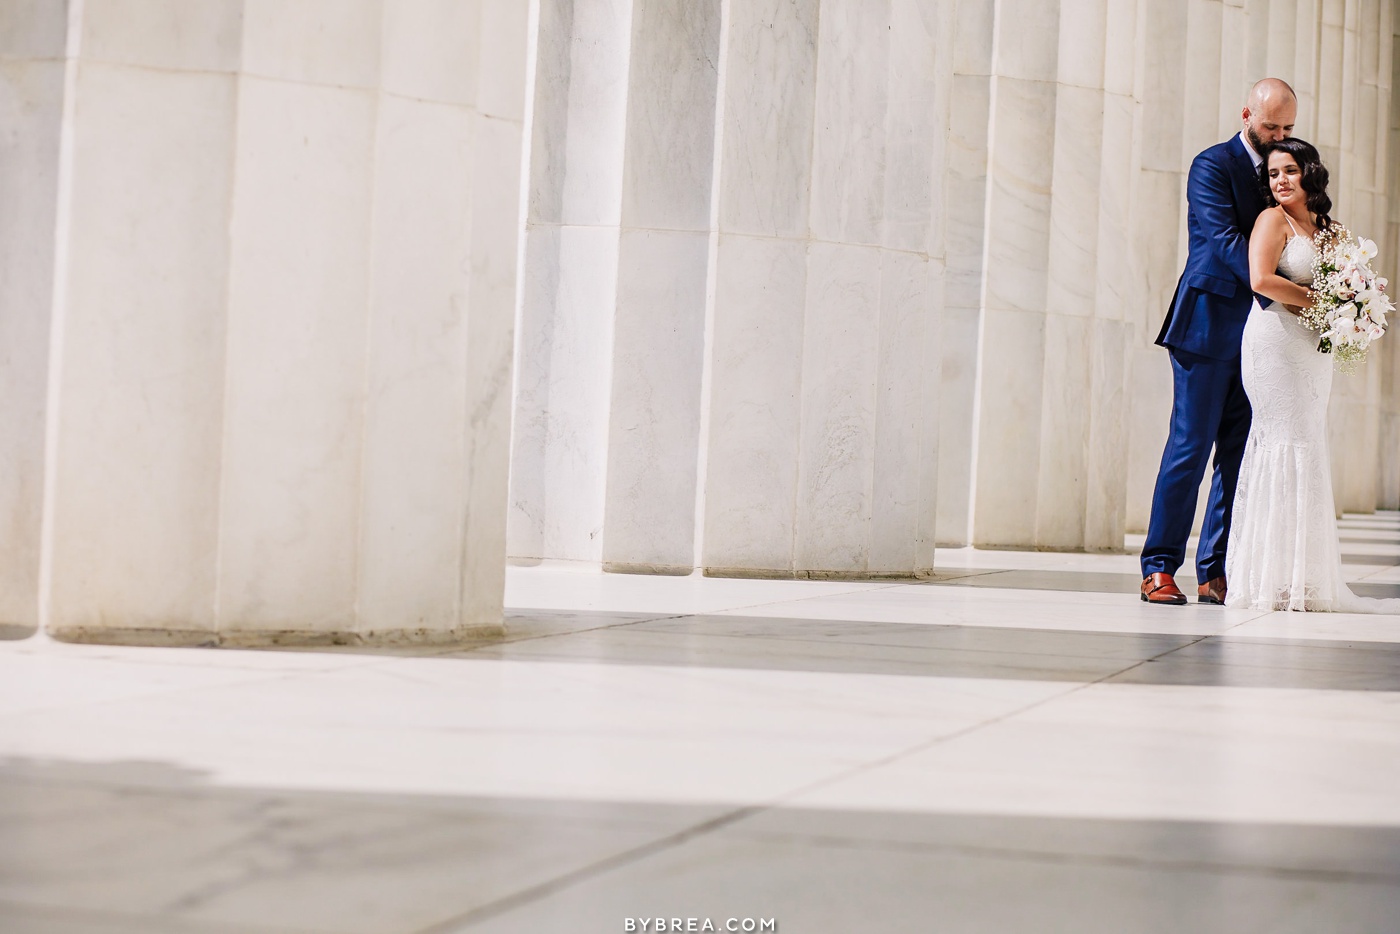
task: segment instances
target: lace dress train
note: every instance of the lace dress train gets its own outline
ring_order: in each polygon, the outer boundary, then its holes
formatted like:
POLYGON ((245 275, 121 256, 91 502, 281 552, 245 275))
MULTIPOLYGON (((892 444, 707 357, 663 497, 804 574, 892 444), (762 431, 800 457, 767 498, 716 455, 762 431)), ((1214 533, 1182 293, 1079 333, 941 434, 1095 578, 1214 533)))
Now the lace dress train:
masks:
MULTIPOLYGON (((1318 336, 1276 302, 1262 307, 1255 301, 1244 331, 1241 362, 1243 384, 1253 412, 1235 496, 1226 556, 1227 606, 1267 609, 1400 614, 1400 599, 1378 600, 1354 596, 1343 576, 1330 468, 1327 414, 1333 375, 1333 357, 1316 351, 1318 336)), ((1278 267, 1281 274, 1304 285, 1310 282, 1314 247, 1311 239, 1294 235, 1286 245, 1278 267)))

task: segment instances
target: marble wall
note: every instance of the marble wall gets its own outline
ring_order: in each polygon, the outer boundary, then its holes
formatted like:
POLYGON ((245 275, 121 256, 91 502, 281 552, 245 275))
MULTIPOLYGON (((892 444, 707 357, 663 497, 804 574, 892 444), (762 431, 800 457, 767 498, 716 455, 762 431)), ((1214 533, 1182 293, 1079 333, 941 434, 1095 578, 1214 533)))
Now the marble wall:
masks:
MULTIPOLYGON (((472 628, 499 628, 522 137, 526 95, 527 7, 512 0, 313 0, 291 5, 262 0, 85 0, 56 28, 11 0, 0 7, 30 30, 0 29, 7 40, 32 34, 31 57, 51 56, 66 83, 32 72, 33 88, 3 85, 65 149, 60 183, 34 193, 51 211, 48 279, 36 272, 26 295, 0 291, 31 352, 0 370, 0 382, 23 385, 18 400, 5 392, 4 419, 23 417, 24 431, 0 431, 21 469, 0 479, 0 507, 19 529, 4 541, 19 556, 42 555, 41 576, 5 559, 6 574, 26 573, 22 594, 46 605, 47 628, 63 638, 140 641, 384 641, 453 638, 472 628), (48 431, 46 534, 34 528, 33 437, 41 423, 48 431), (66 105, 67 121, 41 123, 66 105)), ((6 253, 1 283, 21 261, 6 253)), ((25 145, 56 147, 39 133, 25 145)))
MULTIPOLYGON (((520 558, 577 558, 624 570, 793 575, 920 574, 932 565, 932 543, 1111 551, 1145 524, 1171 402, 1170 362, 1152 343, 1185 258, 1185 172, 1196 152, 1234 133, 1249 84, 1268 73, 1290 80, 1301 98, 1297 134, 1318 143, 1333 170, 1336 215, 1379 241, 1394 271, 1396 174, 1392 161, 1395 0, 710 0, 669 18, 648 0, 545 0, 536 80, 532 203, 522 301, 509 551, 520 558), (629 241, 647 244, 640 267, 626 258, 629 241), (592 238, 589 250, 558 249, 568 238, 592 238), (628 221, 643 195, 652 221, 628 221)), ((1333 418, 1339 504, 1368 512, 1400 499, 1400 352, 1387 346, 1362 376, 1339 379, 1333 418)))

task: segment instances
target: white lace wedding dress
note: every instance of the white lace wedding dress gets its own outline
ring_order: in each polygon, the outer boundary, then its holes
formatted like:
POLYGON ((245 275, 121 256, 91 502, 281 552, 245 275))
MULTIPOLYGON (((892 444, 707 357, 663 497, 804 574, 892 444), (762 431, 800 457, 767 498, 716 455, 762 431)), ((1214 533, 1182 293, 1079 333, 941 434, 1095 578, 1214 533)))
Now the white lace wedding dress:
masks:
MULTIPOLYGON (((1253 414, 1236 491, 1226 556, 1227 606, 1266 609, 1400 614, 1400 599, 1381 600, 1358 597, 1348 588, 1343 577, 1329 458, 1327 412, 1334 367, 1333 355, 1317 352, 1318 336, 1276 302, 1262 307, 1255 301, 1244 329, 1241 362, 1243 383, 1253 414)), ((1295 234, 1287 241, 1279 262, 1279 273, 1298 284, 1311 284, 1315 247, 1310 238, 1295 234)))

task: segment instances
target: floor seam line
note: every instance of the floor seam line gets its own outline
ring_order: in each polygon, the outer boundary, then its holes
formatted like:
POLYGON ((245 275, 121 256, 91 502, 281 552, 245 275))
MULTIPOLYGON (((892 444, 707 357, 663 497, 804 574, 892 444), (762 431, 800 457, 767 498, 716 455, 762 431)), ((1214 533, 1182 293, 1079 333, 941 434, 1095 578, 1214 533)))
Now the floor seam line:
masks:
POLYGON ((453 934, 465 926, 496 917, 610 871, 673 848, 688 841, 714 832, 771 806, 760 804, 740 807, 702 822, 597 861, 459 914, 416 930, 413 934, 453 934))

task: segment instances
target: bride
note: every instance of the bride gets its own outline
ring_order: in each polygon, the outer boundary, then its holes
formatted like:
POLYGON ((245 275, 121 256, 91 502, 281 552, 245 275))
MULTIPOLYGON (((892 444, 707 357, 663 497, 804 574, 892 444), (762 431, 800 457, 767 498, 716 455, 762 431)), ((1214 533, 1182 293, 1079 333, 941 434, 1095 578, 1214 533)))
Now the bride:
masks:
POLYGON ((1328 174, 1315 147, 1295 137, 1268 144, 1260 171, 1269 192, 1269 207, 1259 215, 1249 240, 1250 284, 1257 295, 1274 300, 1262 308, 1257 297, 1244 329, 1241 362, 1243 385, 1254 412, 1236 491, 1226 556, 1227 606, 1275 610, 1334 611, 1360 613, 1400 613, 1400 599, 1378 600, 1356 597, 1346 585, 1342 571, 1329 460, 1327 412, 1333 374, 1333 355, 1318 352, 1319 335, 1302 324, 1297 311, 1311 304, 1312 265, 1316 255, 1315 234, 1337 224, 1327 215, 1332 205, 1326 192, 1328 174))

